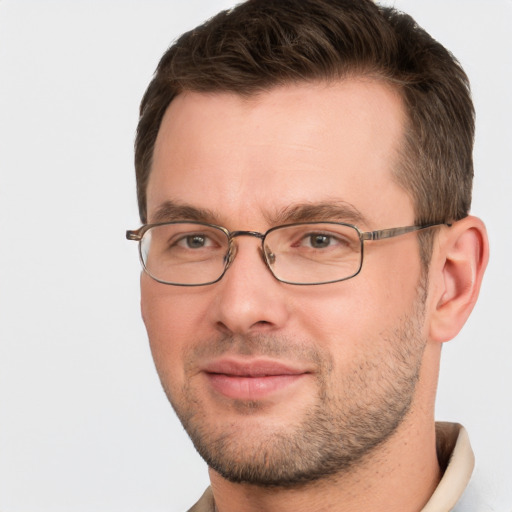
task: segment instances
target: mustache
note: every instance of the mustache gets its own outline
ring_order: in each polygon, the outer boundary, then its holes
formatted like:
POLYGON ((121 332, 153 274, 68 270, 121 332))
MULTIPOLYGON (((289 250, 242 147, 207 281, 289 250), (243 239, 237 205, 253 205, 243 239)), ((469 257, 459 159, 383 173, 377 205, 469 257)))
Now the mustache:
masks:
POLYGON ((227 356, 264 357, 294 361, 306 362, 332 370, 333 362, 329 352, 310 341, 272 334, 256 334, 254 335, 222 335, 213 339, 202 341, 192 348, 188 350, 187 361, 190 365, 194 362, 227 356))

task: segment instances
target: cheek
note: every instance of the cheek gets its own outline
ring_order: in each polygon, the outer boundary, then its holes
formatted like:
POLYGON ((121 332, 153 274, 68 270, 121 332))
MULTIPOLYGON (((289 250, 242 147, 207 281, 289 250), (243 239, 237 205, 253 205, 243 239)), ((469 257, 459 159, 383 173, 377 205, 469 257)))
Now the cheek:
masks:
POLYGON ((364 286, 369 286, 367 292, 384 318, 389 315, 403 314, 409 312, 411 304, 417 300, 421 279, 422 272, 417 239, 415 234, 409 234, 404 236, 368 244, 369 248, 366 252, 362 275, 366 282, 364 286))
POLYGON ((324 345, 342 364, 365 350, 374 350, 376 344, 386 343, 382 333, 390 333, 407 317, 414 313, 417 306, 420 268, 416 258, 407 257, 403 259, 400 254, 388 258, 382 253, 367 255, 361 273, 353 279, 321 287, 300 290, 301 295, 293 300, 295 319, 300 322, 302 331, 309 331, 309 337, 324 345))
POLYGON ((176 378, 182 376, 184 359, 188 348, 192 346, 196 340, 206 334, 202 332, 204 324, 201 320, 202 314, 201 303, 189 288, 172 287, 158 283, 143 274, 141 278, 141 311, 146 328, 154 361, 161 379, 176 378))

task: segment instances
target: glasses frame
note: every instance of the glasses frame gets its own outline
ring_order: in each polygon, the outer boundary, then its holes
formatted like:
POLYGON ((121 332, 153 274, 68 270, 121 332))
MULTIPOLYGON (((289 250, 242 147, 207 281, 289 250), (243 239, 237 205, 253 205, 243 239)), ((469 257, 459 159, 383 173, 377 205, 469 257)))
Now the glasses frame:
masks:
POLYGON ((191 287, 211 285, 221 280, 236 256, 236 247, 233 243, 234 239, 241 236, 252 236, 261 240, 261 250, 263 261, 275 279, 280 282, 298 286, 310 286, 335 283, 350 279, 358 275, 362 269, 364 257, 364 241, 377 241, 397 237, 409 233, 444 225, 451 228, 452 223, 440 222, 422 225, 414 225, 370 231, 362 231, 356 226, 350 223, 330 221, 314 221, 291 223, 272 227, 264 233, 244 230, 230 231, 225 227, 210 223, 187 220, 174 221, 146 224, 135 230, 126 230, 126 239, 139 242, 138 246, 139 258, 144 271, 153 279, 158 282, 166 285, 191 287), (307 283, 299 283, 283 280, 276 276, 271 266, 270 256, 265 249, 265 239, 270 233, 283 228, 313 224, 328 224, 344 226, 354 229, 358 234, 361 246, 360 255, 360 263, 356 272, 349 276, 344 278, 327 281, 307 283), (204 283, 187 284, 164 281, 152 275, 145 265, 142 254, 142 240, 145 233, 151 228, 160 226, 175 224, 192 224, 215 228, 223 232, 228 240, 228 251, 225 257, 224 271, 217 279, 204 283))

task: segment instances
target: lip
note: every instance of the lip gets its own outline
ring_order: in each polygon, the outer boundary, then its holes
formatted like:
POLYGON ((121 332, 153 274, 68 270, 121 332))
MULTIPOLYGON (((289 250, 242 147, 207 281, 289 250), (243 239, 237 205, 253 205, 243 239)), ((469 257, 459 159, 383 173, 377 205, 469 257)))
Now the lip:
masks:
POLYGON ((243 400, 260 400, 285 390, 303 378, 310 373, 305 369, 291 366, 278 361, 259 359, 247 361, 228 359, 223 359, 209 363, 202 369, 210 385, 215 391, 228 398, 243 400))

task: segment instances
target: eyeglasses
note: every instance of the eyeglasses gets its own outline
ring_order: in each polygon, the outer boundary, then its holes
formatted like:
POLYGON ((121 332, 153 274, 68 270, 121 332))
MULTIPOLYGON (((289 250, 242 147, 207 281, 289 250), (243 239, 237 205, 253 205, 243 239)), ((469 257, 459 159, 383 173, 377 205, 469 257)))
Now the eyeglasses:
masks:
POLYGON ((233 239, 243 236, 252 236, 261 240, 261 255, 269 270, 279 282, 297 285, 320 285, 347 280, 357 275, 362 267, 365 241, 377 241, 441 225, 451 226, 451 224, 441 223, 401 227, 367 232, 362 232, 354 225, 336 222, 303 222, 273 227, 265 233, 250 231, 230 231, 223 227, 207 223, 187 221, 146 224, 137 230, 126 232, 126 239, 139 241, 139 254, 144 271, 155 280, 164 284, 180 286, 199 286, 213 284, 221 279, 236 256, 237 246, 233 239))

